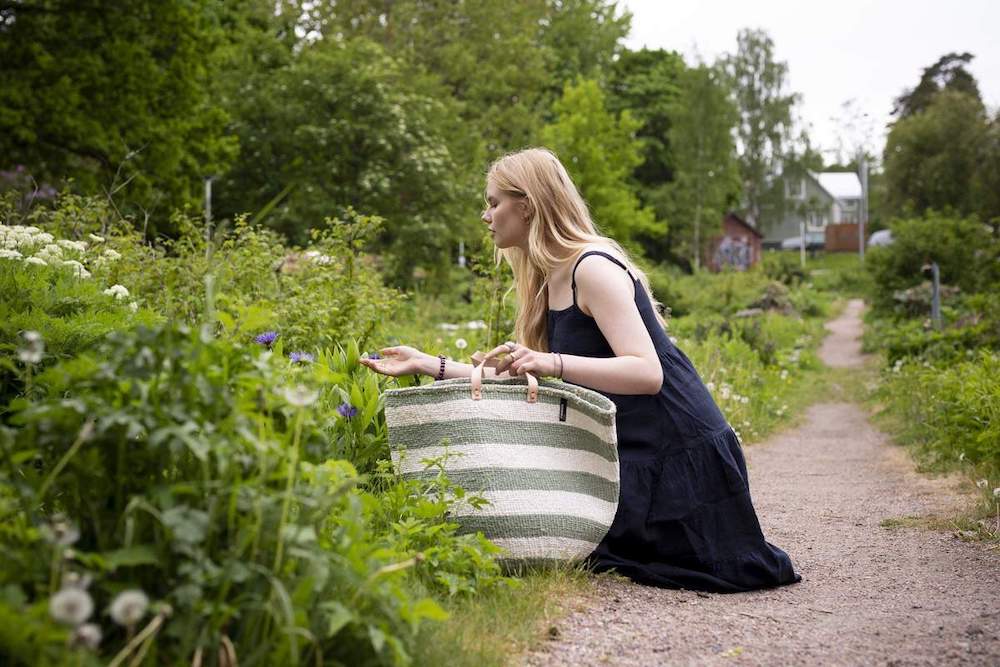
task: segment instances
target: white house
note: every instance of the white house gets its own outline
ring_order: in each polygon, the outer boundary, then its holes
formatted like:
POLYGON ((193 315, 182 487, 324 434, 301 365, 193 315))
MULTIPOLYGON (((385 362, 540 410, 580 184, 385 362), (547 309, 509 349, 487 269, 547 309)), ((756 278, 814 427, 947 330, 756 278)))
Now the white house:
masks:
POLYGON ((827 224, 859 223, 862 214, 863 192, 860 179, 854 172, 808 172, 799 178, 785 178, 785 216, 780 224, 770 225, 765 230, 764 247, 779 247, 784 240, 799 237, 801 221, 806 223, 806 244, 818 245, 823 243, 827 224))

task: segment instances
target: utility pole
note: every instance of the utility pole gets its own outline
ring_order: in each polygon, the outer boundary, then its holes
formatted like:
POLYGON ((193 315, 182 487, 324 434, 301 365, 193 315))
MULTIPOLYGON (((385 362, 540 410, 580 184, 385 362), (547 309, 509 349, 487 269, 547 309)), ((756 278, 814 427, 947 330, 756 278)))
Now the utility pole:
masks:
POLYGON ((867 227, 868 219, 868 164, 862 149, 859 153, 859 162, 858 166, 862 189, 862 196, 861 209, 859 212, 859 258, 862 263, 864 262, 865 248, 865 231, 867 227))

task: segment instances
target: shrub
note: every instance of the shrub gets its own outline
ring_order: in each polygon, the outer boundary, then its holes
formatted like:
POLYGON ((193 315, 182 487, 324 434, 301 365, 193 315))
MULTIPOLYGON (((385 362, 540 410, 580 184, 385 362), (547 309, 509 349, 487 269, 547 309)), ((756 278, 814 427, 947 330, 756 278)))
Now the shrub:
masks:
POLYGON ((98 656, 149 651, 157 663, 190 663, 197 655, 233 651, 244 664, 293 664, 321 662, 407 664, 410 644, 423 620, 442 618, 443 612, 422 590, 446 595, 488 589, 504 581, 491 557, 497 549, 477 535, 458 536, 446 517, 458 491, 442 476, 428 482, 402 482, 376 464, 368 481, 338 455, 351 443, 384 444, 384 424, 380 422, 378 388, 372 375, 359 383, 356 344, 306 365, 289 364, 276 349, 212 337, 174 325, 114 334, 91 352, 48 369, 36 377, 37 399, 15 398, 1 432, 0 510, 5 518, 0 537, 0 618, 25 617, 33 631, 16 637, 0 631, 0 655, 7 664, 60 664, 69 659, 66 629, 60 630, 46 612, 58 591, 80 590, 102 610, 124 589, 140 589, 154 602, 147 615, 130 627, 115 627, 98 615, 104 636, 98 656), (124 646, 143 627, 150 633, 147 643, 124 646), (338 410, 347 396, 356 410, 338 410))
POLYGON ((874 304, 883 309, 891 309, 893 293, 919 284, 925 279, 921 271, 923 264, 933 261, 939 263, 941 283, 956 286, 968 293, 981 291, 994 284, 1000 276, 1000 239, 995 238, 988 227, 972 219, 964 219, 929 213, 925 217, 899 220, 892 222, 893 244, 870 249, 866 257, 866 265, 875 283, 874 304))

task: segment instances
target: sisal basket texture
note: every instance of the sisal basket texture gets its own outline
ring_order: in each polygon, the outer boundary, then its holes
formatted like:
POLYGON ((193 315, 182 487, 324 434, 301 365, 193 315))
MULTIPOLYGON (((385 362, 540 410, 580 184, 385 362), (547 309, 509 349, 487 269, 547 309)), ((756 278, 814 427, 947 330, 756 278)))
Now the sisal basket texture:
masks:
POLYGON ((438 469, 428 469, 422 460, 445 456, 444 470, 451 481, 467 491, 485 497, 490 504, 479 509, 457 505, 453 519, 464 533, 479 531, 507 552, 500 559, 507 565, 576 561, 589 555, 608 532, 617 510, 619 495, 619 471, 614 402, 597 392, 556 380, 539 380, 537 402, 527 402, 525 378, 482 378, 481 399, 472 400, 469 378, 438 381, 430 385, 388 390, 385 395, 385 410, 391 454, 395 467, 405 477, 434 477, 438 469))

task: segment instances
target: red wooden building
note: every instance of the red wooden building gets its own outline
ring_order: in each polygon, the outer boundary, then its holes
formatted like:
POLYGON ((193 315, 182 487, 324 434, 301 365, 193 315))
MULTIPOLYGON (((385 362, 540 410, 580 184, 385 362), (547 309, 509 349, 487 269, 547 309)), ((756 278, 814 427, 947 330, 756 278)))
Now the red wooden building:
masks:
POLYGON ((761 260, 763 234, 733 212, 729 212, 722 218, 722 232, 711 239, 704 256, 704 265, 712 271, 717 272, 727 268, 738 270, 746 270, 755 265, 761 260))

